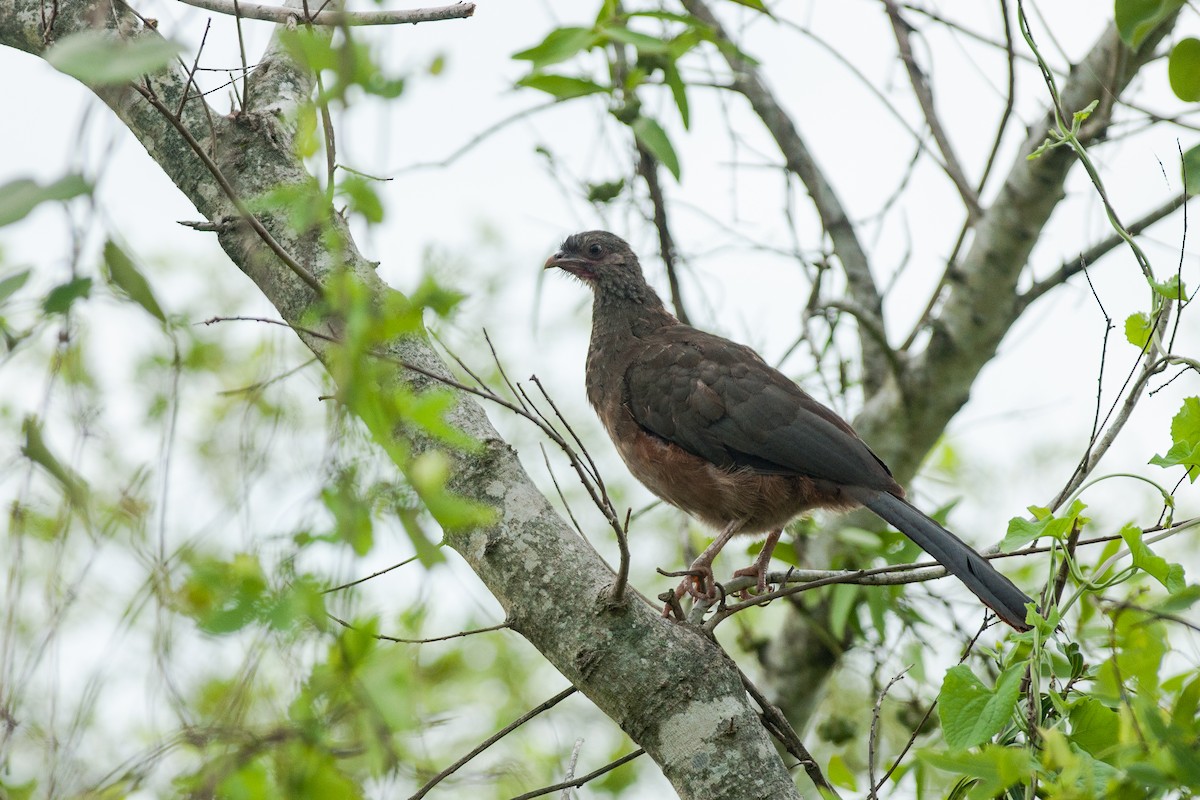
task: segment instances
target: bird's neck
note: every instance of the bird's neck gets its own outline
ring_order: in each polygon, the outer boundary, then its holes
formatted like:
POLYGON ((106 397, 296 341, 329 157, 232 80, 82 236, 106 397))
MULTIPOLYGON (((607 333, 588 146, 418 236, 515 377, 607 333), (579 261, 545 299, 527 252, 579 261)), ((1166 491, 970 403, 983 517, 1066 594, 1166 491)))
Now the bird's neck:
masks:
POLYGON ((654 290, 647 285, 623 287, 619 290, 599 291, 594 298, 591 341, 593 349, 600 343, 616 344, 622 340, 640 338, 663 327, 679 324, 675 317, 670 314, 654 290))

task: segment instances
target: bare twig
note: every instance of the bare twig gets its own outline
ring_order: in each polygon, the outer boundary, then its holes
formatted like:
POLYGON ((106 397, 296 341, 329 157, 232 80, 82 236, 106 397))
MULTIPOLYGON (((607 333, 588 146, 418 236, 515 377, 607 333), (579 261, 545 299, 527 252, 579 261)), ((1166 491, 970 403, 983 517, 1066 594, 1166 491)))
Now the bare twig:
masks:
MULTIPOLYGON (((882 301, 870 269, 869 260, 854 225, 834 188, 812 155, 792 120, 762 79, 756 67, 741 56, 735 47, 724 47, 721 53, 731 70, 734 90, 745 96, 784 156, 788 170, 796 175, 808 190, 823 227, 845 272, 849 291, 858 305, 880 320, 879 328, 884 329, 882 301)), ((869 397, 884 384, 891 366, 878 342, 870 337, 861 337, 864 388, 869 397)), ((689 13, 710 28, 718 41, 733 42, 705 0, 682 0, 689 13)))
POLYGON ((684 305, 677 273, 677 253, 668 223, 666 205, 658 175, 658 160, 638 141, 636 145, 639 157, 637 170, 646 184, 653 210, 653 222, 658 235, 660 255, 666 270, 673 309, 677 318, 685 324, 691 324, 684 305))
POLYGON ((239 0, 180 0, 186 4, 214 12, 243 18, 284 24, 290 19, 322 26, 344 26, 415 24, 426 22, 472 17, 477 6, 472 1, 448 6, 402 10, 367 12, 321 11, 305 17, 303 9, 243 2, 239 0))
POLYGON ((567 781, 549 786, 513 797, 509 800, 531 800, 560 790, 579 787, 639 757, 646 752, 640 748, 586 775, 567 781))
MULTIPOLYGON (((1064 262, 1053 274, 1035 283, 1018 298, 1019 308, 1027 306, 1038 299, 1052 289, 1076 275, 1125 242, 1125 238, 1116 232, 1078 254, 1077 258, 1064 262)), ((1180 192, 1127 226, 1126 230, 1130 236, 1137 236, 1149 227, 1185 205, 1192 198, 1184 193, 1180 192)))
POLYGON ((194 153, 201 161, 236 208, 241 216, 271 251, 295 274, 319 295, 323 295, 324 288, 313 274, 293 258, 271 234, 243 202, 220 168, 212 159, 179 118, 168 109, 149 87, 134 83, 132 87, 148 101, 176 130, 194 153))
POLYGON ((389 642, 411 644, 425 644, 446 641, 469 636, 510 629, 510 623, 505 622, 493 626, 457 632, 452 634, 436 637, 417 639, 410 639, 378 634, 375 638, 389 642))
POLYGON ((630 563, 630 552, 628 544, 628 529, 632 512, 629 508, 626 515, 622 531, 618 532, 617 538, 620 557, 616 578, 611 590, 610 597, 614 603, 622 603, 625 589, 627 583, 630 563))
POLYGON ((414 794, 410 796, 407 800, 418 800, 423 797, 439 783, 501 739, 522 725, 578 691, 575 687, 571 686, 526 713, 488 738, 457 761, 437 774, 425 784, 414 794))
POLYGON ((333 587, 324 590, 320 593, 326 594, 347 589, 382 575, 413 562, 419 557, 415 555, 398 563, 364 577, 333 587))
POLYGON ((969 182, 937 114, 934 104, 932 89, 925 75, 916 61, 911 44, 911 27, 903 18, 895 0, 883 0, 886 11, 893 29, 900 56, 906 68, 914 93, 930 131, 944 159, 945 170, 958 191, 967 209, 969 220, 977 219, 982 211, 976 191, 969 182))
POLYGON ((760 708, 764 725, 777 737, 787 751, 798 760, 808 776, 824 797, 839 798, 835 789, 824 776, 817 761, 807 749, 792 726, 777 706, 773 705, 741 669, 735 666, 738 670, 744 687, 760 708))
POLYGON ((868 745, 868 780, 871 787, 867 800, 878 797, 875 777, 876 759, 876 747, 878 736, 878 730, 883 701, 892 687, 901 680, 911 667, 906 667, 893 677, 878 695, 873 708, 868 745))

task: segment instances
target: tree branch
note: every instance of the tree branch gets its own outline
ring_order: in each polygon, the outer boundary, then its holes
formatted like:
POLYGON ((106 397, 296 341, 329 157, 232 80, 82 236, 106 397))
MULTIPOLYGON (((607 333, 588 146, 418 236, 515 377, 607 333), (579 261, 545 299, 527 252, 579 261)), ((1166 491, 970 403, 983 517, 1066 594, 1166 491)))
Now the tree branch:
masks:
MULTIPOLYGON (((832 242, 834 251, 844 270, 849 291, 858 306, 877 320, 876 329, 885 329, 881 296, 871 273, 869 260, 852 223, 838 195, 804 142, 791 119, 762 79, 756 67, 740 56, 735 46, 720 49, 732 73, 734 90, 746 97, 784 156, 788 170, 796 175, 809 192, 824 229, 832 242)), ((869 397, 880 389, 889 377, 892 363, 874 337, 860 337, 864 389, 869 397)), ((734 44, 705 0, 683 0, 683 5, 690 14, 712 29, 717 39, 734 44)))
POLYGON ((292 6, 274 6, 230 0, 179 0, 186 4, 214 12, 242 18, 285 24, 290 20, 323 26, 354 26, 416 24, 426 22, 473 17, 476 7, 475 3, 469 2, 440 7, 368 12, 350 12, 334 10, 320 11, 306 17, 303 10, 292 6))

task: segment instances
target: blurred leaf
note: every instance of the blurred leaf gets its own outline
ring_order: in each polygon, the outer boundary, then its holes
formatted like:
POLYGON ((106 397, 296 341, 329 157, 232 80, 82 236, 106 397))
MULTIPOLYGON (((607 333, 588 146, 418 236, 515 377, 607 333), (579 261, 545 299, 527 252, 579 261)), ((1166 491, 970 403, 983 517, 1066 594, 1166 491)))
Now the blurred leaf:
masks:
POLYGON ((1124 42, 1130 47, 1136 50, 1150 33, 1163 21, 1183 5, 1183 0, 1115 0, 1114 15, 1119 34, 1124 42))
POLYGON ((826 776, 830 782, 837 786, 853 791, 857 791, 857 782, 854 774, 849 768, 841 755, 835 754, 830 758, 826 772, 826 776))
POLYGON ((553 31, 537 46, 514 54, 511 58, 532 62, 533 69, 539 69, 569 59, 581 51, 589 49, 599 41, 598 35, 591 28, 565 27, 553 31))
POLYGON ((382 222, 384 218, 384 208, 379 196, 375 189, 374 182, 360 175, 349 175, 341 180, 339 184, 339 191, 348 197, 350 210, 361 215, 368 223, 375 224, 382 222))
POLYGON ((93 280, 88 277, 80 277, 52 289, 47 295, 42 304, 43 311, 48 314, 66 313, 74 302, 78 299, 85 298, 89 296, 93 280))
POLYGON ((331 484, 321 490, 321 500, 334 519, 334 530, 328 540, 342 542, 350 545, 357 556, 364 556, 369 552, 373 544, 373 523, 370 504, 358 492, 354 470, 348 469, 339 472, 331 484))
POLYGON ((664 80, 670 89, 685 129, 690 129, 690 109, 686 91, 686 87, 673 60, 668 62, 664 66, 664 80))
POLYGON ((1183 153, 1182 162, 1182 168, 1184 176, 1184 186, 1186 194, 1190 196, 1200 194, 1200 145, 1196 145, 1183 153))
POLYGON ((641 53, 652 54, 664 54, 669 52, 669 43, 657 37, 637 32, 621 25, 610 25, 601 26, 600 31, 612 41, 633 46, 641 53))
POLYGON ((640 143, 679 180, 680 176, 680 167, 677 155, 665 132, 657 122, 649 117, 640 116, 632 122, 631 126, 635 136, 640 143))
POLYGON ((90 86, 122 84, 146 74, 156 73, 172 62, 183 49, 180 45, 165 39, 156 33, 146 32, 132 39, 117 38, 113 33, 99 30, 86 30, 60 39, 45 51, 44 57, 52 66, 90 86))
POLYGON ((17 291, 21 289, 27 281, 32 271, 27 269, 20 272, 14 273, 3 278, 0 278, 0 303, 2 303, 17 291))
POLYGON ((110 281, 126 293, 132 300, 161 322, 166 322, 165 315, 154 296, 149 283, 136 267, 131 258, 110 239, 104 245, 104 258, 110 281))
POLYGON ((619 179, 615 181, 611 181, 595 184, 588 184, 587 198, 589 202, 598 203, 608 203, 617 198, 625 187, 625 183, 624 179, 619 179))
POLYGON ((938 711, 947 745, 956 750, 969 748, 988 742, 1008 724, 1020 695, 1020 685, 1025 669, 1024 663, 1018 663, 1004 671, 998 679, 994 690, 990 689, 979 680, 968 665, 962 664, 950 669, 944 679, 938 701, 938 711))
POLYGON ((1170 430, 1173 444, 1164 456, 1155 455, 1148 463, 1162 467, 1185 466, 1188 478, 1193 484, 1200 475, 1200 397, 1190 397, 1185 399, 1180 410, 1172 419, 1170 430))
POLYGON ((938 769, 976 779, 978 783, 970 791, 970 798, 991 798, 1000 795, 1006 788, 1029 779, 1036 770, 1036 761, 1033 753, 1023 748, 988 745, 977 752, 942 753, 928 750, 918 751, 920 759, 938 769))
POLYGON ((59 460, 50 450, 44 439, 42 425, 35 416, 26 416, 22 423, 22 431, 24 435, 24 442, 21 448, 22 455, 41 467, 56 481, 72 505, 80 509, 86 508, 89 491, 86 481, 68 466, 59 460))
POLYGON ((190 571, 177 595, 181 610, 194 619, 201 630, 216 635, 231 633, 241 629, 255 621, 263 610, 267 589, 267 581, 258 556, 242 553, 227 561, 214 558, 189 557, 190 571))
POLYGON ((1186 102, 1200 102, 1200 39, 1188 37, 1182 40, 1173 47, 1168 60, 1168 75, 1171 88, 1178 98, 1186 102))
POLYGON ((0 227, 6 226, 22 219, 41 203, 52 201, 63 201, 90 193, 93 187, 79 174, 69 174, 48 184, 43 185, 31 179, 16 179, 0 186, 0 227))
POLYGON ((517 85, 542 91, 562 100, 598 93, 608 93, 610 89, 595 82, 579 78, 553 74, 535 73, 518 80, 517 85))
POLYGON ((730 2, 750 8, 770 16, 770 12, 761 0, 732 0, 730 2))

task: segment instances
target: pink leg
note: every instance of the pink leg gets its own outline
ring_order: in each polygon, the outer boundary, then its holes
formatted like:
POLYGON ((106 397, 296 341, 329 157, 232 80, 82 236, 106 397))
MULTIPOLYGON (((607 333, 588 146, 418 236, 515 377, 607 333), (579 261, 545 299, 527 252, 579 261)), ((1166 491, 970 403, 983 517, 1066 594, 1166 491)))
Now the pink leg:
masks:
POLYGON ((734 572, 734 577, 747 576, 752 576, 756 578, 756 593, 761 594, 765 593, 767 589, 766 574, 773 551, 781 536, 782 530, 773 530, 768 534, 762 549, 752 565, 734 572))
MULTIPOLYGON (((742 525, 742 520, 735 520, 727 524, 713 541, 690 565, 690 570, 701 573, 699 577, 689 575, 680 583, 675 592, 677 599, 689 594, 698 600, 710 600, 715 598, 716 592, 713 577, 712 562, 742 525)), ((664 611, 664 616, 669 615, 670 605, 664 611)))

